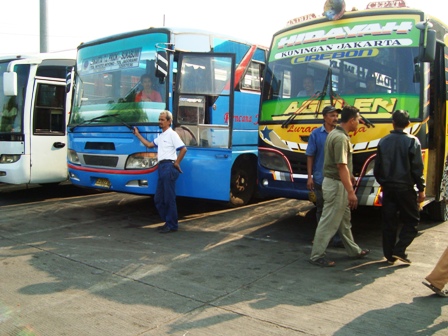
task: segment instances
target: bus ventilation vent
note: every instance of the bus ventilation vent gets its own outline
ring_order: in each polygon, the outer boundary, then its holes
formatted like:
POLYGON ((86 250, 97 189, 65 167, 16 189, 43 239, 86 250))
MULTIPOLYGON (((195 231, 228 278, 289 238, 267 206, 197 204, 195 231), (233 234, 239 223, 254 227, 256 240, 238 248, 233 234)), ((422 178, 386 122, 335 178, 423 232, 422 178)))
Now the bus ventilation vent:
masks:
POLYGON ((93 166, 112 167, 116 167, 118 162, 118 157, 114 156, 107 156, 87 155, 83 155, 84 161, 87 165, 93 166))
POLYGON ((115 150, 115 146, 114 143, 106 142, 86 142, 85 147, 85 149, 96 150, 115 150))

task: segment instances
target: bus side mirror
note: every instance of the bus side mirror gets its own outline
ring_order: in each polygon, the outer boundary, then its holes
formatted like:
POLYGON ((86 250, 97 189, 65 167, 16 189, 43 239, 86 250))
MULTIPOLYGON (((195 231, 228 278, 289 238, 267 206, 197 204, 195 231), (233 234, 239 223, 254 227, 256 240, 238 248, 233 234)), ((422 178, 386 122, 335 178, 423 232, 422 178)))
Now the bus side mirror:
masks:
POLYGON ((414 63, 413 81, 413 83, 420 83, 420 63, 417 63, 419 62, 415 60, 414 63))
POLYGON ((18 85, 17 82, 17 73, 15 72, 5 72, 3 75, 3 87, 4 95, 7 96, 17 96, 18 85))
POLYGON ((435 58, 436 46, 436 31, 431 29, 430 28, 427 32, 426 37, 426 46, 422 46, 421 57, 421 62, 433 62, 435 58))
POLYGON ((157 51, 156 55, 155 70, 155 76, 160 79, 159 80, 160 83, 164 83, 165 78, 166 78, 168 69, 168 65, 167 52, 165 51, 157 51))
POLYGON ((419 62, 433 62, 435 58, 436 46, 436 31, 432 29, 433 24, 427 20, 416 24, 416 28, 421 31, 421 36, 419 48, 419 62))

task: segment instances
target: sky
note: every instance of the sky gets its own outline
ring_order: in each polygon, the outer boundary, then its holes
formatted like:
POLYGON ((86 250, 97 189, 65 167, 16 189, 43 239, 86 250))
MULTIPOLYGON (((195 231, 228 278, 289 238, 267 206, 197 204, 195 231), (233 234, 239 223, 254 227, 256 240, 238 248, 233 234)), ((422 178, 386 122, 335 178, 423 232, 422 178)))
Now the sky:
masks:
MULTIPOLYGON (((219 1, 207 0, 136 0, 128 1, 98 0, 46 0, 47 14, 47 48, 48 52, 76 49, 80 43, 115 34, 152 27, 181 27, 208 30, 240 38, 253 43, 269 46, 272 35, 277 31, 285 27, 288 20, 312 13, 321 16, 326 0, 278 0, 274 1, 230 0, 219 1)), ((38 53, 40 49, 40 0, 1 0, 2 17, 0 21, 0 55, 12 55, 38 53)), ((425 10, 448 24, 448 3, 444 1, 426 0, 405 0, 407 6, 425 10)), ((349 10, 354 7, 364 9, 370 0, 346 0, 346 9, 349 10)))

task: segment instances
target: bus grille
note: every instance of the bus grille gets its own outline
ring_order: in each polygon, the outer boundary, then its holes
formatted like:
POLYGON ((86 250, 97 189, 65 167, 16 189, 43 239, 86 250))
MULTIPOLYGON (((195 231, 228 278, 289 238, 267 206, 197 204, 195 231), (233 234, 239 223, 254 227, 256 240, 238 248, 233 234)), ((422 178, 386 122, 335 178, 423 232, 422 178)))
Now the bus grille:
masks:
POLYGON ((111 167, 116 167, 118 162, 118 157, 114 156, 104 156, 88 155, 84 155, 83 158, 84 158, 84 162, 88 165, 96 166, 111 167))

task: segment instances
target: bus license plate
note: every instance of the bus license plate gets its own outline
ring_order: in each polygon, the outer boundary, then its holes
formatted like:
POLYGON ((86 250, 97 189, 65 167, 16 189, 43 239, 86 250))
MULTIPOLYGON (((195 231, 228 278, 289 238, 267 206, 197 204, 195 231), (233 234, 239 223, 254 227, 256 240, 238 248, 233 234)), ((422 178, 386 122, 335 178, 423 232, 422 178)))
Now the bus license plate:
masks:
POLYGON ((98 178, 95 183, 95 186, 107 188, 110 188, 110 183, 109 179, 105 178, 98 178))

